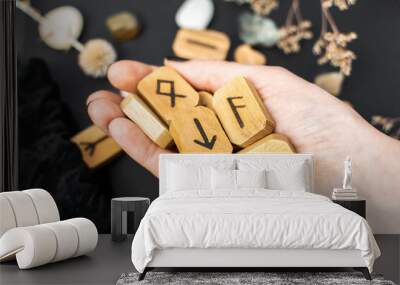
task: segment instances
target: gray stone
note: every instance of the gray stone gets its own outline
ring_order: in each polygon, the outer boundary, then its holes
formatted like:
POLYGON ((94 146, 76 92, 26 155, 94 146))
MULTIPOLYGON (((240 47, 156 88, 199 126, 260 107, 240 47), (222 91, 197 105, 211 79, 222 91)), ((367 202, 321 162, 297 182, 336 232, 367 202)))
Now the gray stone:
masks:
POLYGON ((239 36, 242 41, 248 44, 253 45, 259 44, 265 46, 269 47, 275 45, 279 38, 279 31, 274 21, 269 18, 261 16, 247 12, 245 12, 240 15, 239 20, 239 36))

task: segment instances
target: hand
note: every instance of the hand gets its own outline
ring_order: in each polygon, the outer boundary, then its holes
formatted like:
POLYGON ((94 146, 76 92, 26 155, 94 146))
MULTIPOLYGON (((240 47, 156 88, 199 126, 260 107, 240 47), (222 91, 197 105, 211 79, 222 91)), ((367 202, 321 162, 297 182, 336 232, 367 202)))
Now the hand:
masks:
MULTIPOLYGON (((329 196, 334 186, 340 186, 343 173, 343 161, 348 154, 352 157, 355 173, 353 186, 359 188, 361 194, 367 197, 377 190, 390 192, 400 184, 400 177, 395 169, 400 170, 400 143, 378 132, 352 108, 315 85, 310 83, 280 67, 264 66, 252 66, 226 62, 196 61, 180 62, 166 61, 165 64, 175 69, 196 89, 213 92, 235 77, 241 75, 252 81, 276 123, 276 132, 286 135, 291 141, 299 153, 313 153, 316 161, 316 188, 318 192, 329 196), (393 185, 383 185, 377 178, 377 169, 392 179, 393 185), (382 162, 382 155, 387 160, 382 162), (398 158, 391 162, 390 158, 398 158)), ((119 106, 122 97, 107 91, 98 91, 88 97, 88 112, 94 123, 114 138, 129 155, 153 174, 158 176, 158 154, 170 152, 158 147, 131 121, 124 116, 119 106)), ((145 76, 152 71, 155 67, 132 61, 120 61, 110 67, 108 77, 112 85, 118 89, 136 93, 137 83, 145 76)), ((388 208, 393 210, 397 203, 391 202, 388 208)), ((400 193, 397 193, 397 201, 400 201, 400 193)), ((369 205, 368 209, 375 209, 369 205)))

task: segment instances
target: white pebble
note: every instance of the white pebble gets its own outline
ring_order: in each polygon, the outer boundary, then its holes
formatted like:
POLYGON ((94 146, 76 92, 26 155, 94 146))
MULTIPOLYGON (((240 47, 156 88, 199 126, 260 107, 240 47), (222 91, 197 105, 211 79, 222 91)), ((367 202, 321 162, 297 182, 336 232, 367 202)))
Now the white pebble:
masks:
POLYGON ((212 0, 186 0, 179 8, 176 14, 175 20, 177 24, 180 28, 193 29, 205 29, 209 24, 213 16, 214 12, 214 5, 212 0))

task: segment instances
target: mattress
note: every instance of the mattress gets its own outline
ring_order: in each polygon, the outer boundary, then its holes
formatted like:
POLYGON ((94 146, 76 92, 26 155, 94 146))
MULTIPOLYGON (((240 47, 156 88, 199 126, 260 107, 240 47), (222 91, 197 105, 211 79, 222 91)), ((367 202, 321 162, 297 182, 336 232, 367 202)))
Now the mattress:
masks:
POLYGON ((168 192, 155 200, 142 220, 132 243, 132 261, 136 269, 141 273, 154 256, 154 251, 158 249, 181 248, 195 248, 202 249, 215 248, 278 249, 306 249, 359 250, 366 266, 372 271, 374 260, 381 255, 368 223, 360 216, 334 203, 324 196, 306 192, 296 191, 284 191, 260 189, 242 189, 238 191, 231 191, 228 189, 215 192, 203 190, 191 190, 172 192, 168 192))

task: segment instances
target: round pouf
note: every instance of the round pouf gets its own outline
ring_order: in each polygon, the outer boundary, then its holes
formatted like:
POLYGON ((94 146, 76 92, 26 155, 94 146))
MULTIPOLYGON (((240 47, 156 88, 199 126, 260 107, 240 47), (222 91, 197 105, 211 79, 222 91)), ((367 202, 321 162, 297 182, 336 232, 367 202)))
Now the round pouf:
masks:
POLYGON ((122 241, 126 239, 127 235, 127 229, 128 221, 127 217, 129 212, 133 212, 134 216, 134 231, 135 233, 142 219, 150 204, 150 199, 142 197, 120 197, 118 198, 113 198, 111 201, 111 233, 113 241, 122 241))

